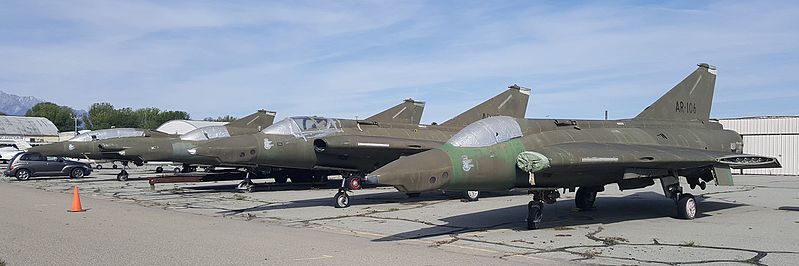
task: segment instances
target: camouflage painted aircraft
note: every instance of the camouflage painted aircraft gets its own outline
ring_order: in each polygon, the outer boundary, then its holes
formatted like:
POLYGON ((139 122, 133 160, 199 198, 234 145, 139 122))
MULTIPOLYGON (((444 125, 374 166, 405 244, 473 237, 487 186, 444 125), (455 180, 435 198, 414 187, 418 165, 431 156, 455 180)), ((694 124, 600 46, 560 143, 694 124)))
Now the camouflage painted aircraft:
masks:
MULTIPOLYGON (((198 128, 181 135, 175 135, 159 138, 152 138, 144 136, 134 137, 126 137, 106 139, 97 141, 97 148, 104 154, 111 154, 115 153, 130 159, 135 162, 168 162, 183 163, 183 172, 189 172, 193 165, 216 165, 214 161, 209 160, 205 157, 195 156, 186 152, 197 145, 215 139, 255 133, 273 124, 276 113, 264 110, 260 110, 254 113, 223 125, 198 128)), ((127 181, 128 175, 124 168, 117 176, 118 181, 127 181)), ((155 172, 160 172, 164 169, 158 167, 155 172)))
POLYGON ((597 193, 603 191, 605 185, 616 183, 622 190, 642 188, 655 184, 654 179, 659 179, 666 196, 676 201, 679 218, 693 219, 697 213, 696 202, 692 195, 683 191, 679 177, 683 176, 692 189, 696 187, 705 188, 707 182, 714 180, 717 185, 733 185, 731 168, 775 168, 781 166, 775 158, 743 154, 742 138, 737 132, 723 129, 722 125, 709 119, 717 69, 707 64, 699 64, 699 68, 636 117, 631 119, 609 121, 534 119, 521 119, 503 116, 483 119, 466 127, 439 148, 405 157, 390 163, 366 176, 366 182, 392 186, 405 193, 438 190, 471 190, 496 191, 517 188, 529 188, 534 194, 528 205, 527 228, 532 229, 538 227, 542 217, 543 203, 554 203, 560 195, 558 189, 577 190, 575 202, 577 208, 584 210, 593 208, 597 193))
MULTIPOLYGON (((271 125, 274 119, 275 113, 259 110, 258 112, 229 123, 223 126, 213 126, 193 130, 183 135, 175 135, 147 129, 123 128, 106 129, 87 132, 78 135, 66 141, 33 147, 28 149, 29 152, 37 152, 45 155, 98 160, 108 160, 121 161, 125 166, 129 161, 139 166, 148 161, 169 161, 184 162, 176 160, 185 159, 188 164, 202 164, 201 158, 194 158, 187 155, 183 156, 179 151, 183 151, 193 143, 205 140, 241 134, 249 134, 271 125), (171 152, 175 156, 168 156, 171 152), (178 148, 176 153, 174 147, 178 148)), ((127 180, 128 174, 124 167, 116 177, 122 181, 127 180)))
MULTIPOLYGON (((238 165, 266 171, 279 183, 284 182, 290 177, 293 182, 324 180, 327 175, 340 174, 347 176, 344 183, 340 192, 346 194, 346 190, 360 183, 360 176, 402 156, 408 155, 438 147, 459 130, 470 123, 486 117, 502 115, 516 117, 524 117, 529 96, 529 90, 515 85, 504 92, 439 125, 420 125, 421 109, 410 119, 397 119, 404 108, 396 107, 377 115, 361 120, 336 119, 320 117, 291 117, 278 122, 256 134, 233 137, 210 142, 188 152, 215 159, 219 164, 238 165)), ((251 190, 252 184, 248 177, 239 185, 239 189, 251 190)))

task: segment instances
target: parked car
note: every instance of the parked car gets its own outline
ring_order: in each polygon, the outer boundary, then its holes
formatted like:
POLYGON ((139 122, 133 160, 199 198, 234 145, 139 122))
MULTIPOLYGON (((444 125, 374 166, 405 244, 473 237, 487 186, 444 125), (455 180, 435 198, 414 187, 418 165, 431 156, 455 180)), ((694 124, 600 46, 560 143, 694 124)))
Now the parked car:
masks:
POLYGON ((27 180, 31 177, 36 176, 69 176, 72 178, 78 178, 87 176, 92 172, 92 168, 88 164, 74 161, 66 160, 60 157, 46 157, 38 153, 25 153, 16 154, 10 161, 8 167, 3 173, 5 176, 14 177, 19 180, 27 180))

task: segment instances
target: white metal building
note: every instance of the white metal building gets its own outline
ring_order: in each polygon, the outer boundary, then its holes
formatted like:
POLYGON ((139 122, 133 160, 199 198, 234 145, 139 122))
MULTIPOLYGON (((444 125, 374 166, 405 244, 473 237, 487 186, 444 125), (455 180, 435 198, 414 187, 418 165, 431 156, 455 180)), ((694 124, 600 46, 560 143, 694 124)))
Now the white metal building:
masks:
POLYGON ((733 130, 742 135, 744 145, 743 149, 744 153, 773 157, 777 158, 780 162, 783 168, 765 169, 755 169, 743 170, 744 174, 792 175, 799 175, 799 116, 766 116, 762 117, 751 117, 739 118, 719 119, 719 122, 727 129, 733 130))
POLYGON ((158 131, 170 134, 183 134, 195 129, 210 126, 224 125, 228 123, 226 122, 198 121, 193 120, 171 120, 163 124, 156 129, 158 131))
POLYGON ((12 116, 0 116, 0 146, 8 146, 13 145, 16 140, 22 140, 32 144, 56 142, 58 141, 58 129, 51 121, 46 118, 36 117, 12 116))

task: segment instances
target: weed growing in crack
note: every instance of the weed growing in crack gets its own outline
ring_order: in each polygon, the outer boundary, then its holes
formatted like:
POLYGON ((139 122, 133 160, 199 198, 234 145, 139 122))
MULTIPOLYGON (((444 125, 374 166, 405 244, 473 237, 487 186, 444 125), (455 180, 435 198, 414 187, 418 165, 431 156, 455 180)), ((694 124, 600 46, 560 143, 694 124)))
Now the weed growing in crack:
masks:
POLYGON ((235 194, 233 197, 234 200, 247 200, 247 196, 241 195, 239 194, 235 194))
POLYGON ((250 213, 246 213, 245 217, 244 217, 246 221, 249 221, 254 219, 258 217, 254 214, 250 213))
POLYGON ((614 245, 628 242, 628 240, 624 238, 620 237, 616 237, 610 236, 612 237, 607 237, 601 238, 602 242, 606 245, 614 245))
POLYGON ((602 252, 598 250, 592 249, 590 249, 580 253, 582 255, 589 259, 593 258, 602 254, 602 252))
POLYGON ((684 241, 678 245, 682 246, 691 247, 696 245, 695 241, 684 241))

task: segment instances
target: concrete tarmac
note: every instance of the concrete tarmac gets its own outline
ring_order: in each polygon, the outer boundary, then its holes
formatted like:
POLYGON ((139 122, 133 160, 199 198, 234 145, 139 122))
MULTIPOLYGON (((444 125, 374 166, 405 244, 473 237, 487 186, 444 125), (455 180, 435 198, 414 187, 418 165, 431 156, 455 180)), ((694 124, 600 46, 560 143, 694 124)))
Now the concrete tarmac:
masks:
MULTIPOLYGON (((545 206, 543 230, 525 231, 526 202, 531 198, 525 191, 486 193, 478 202, 462 202, 457 194, 427 193, 418 198, 409 198, 391 188, 375 188, 355 192, 351 199, 353 206, 344 210, 331 207, 337 179, 325 184, 275 184, 270 180, 261 180, 253 193, 236 192, 234 180, 205 183, 157 184, 153 190, 146 180, 137 177, 125 182, 115 181, 113 169, 97 171, 85 179, 38 178, 22 182, 7 177, 0 180, 0 257, 10 265, 79 264, 84 265, 173 264, 304 264, 416 264, 429 265, 452 264, 639 264, 648 265, 679 264, 739 264, 794 265, 799 259, 799 177, 773 176, 736 176, 736 187, 718 187, 709 185, 707 190, 685 190, 697 196, 700 214, 692 221, 673 218, 676 213, 673 201, 663 197, 659 185, 640 190, 620 191, 611 184, 598 197, 596 211, 581 212, 574 210, 573 193, 565 193, 558 203, 545 206), (71 187, 81 187, 83 204, 89 211, 82 213, 67 213, 71 198, 71 187)), ((130 170, 132 177, 155 176, 147 169, 130 170)))

